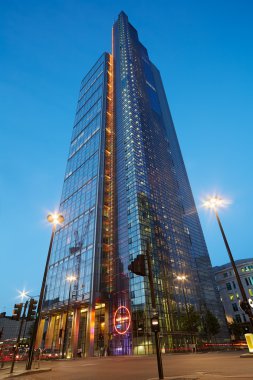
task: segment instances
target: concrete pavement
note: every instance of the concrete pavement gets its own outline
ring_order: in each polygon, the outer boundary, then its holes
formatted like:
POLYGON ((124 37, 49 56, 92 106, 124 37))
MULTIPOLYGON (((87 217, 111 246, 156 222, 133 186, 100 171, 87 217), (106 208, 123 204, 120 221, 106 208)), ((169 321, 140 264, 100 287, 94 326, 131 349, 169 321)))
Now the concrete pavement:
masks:
MULTIPOLYGON (((158 380, 156 360, 155 356, 145 356, 111 357, 91 358, 74 360, 45 362, 41 362, 41 369, 52 366, 52 372, 45 373, 27 374, 19 377, 20 380, 104 380, 158 380)), ((245 358, 240 358, 241 352, 228 352, 197 354, 172 354, 163 356, 164 375, 166 380, 178 379, 197 380, 207 380, 236 379, 243 380, 249 379, 253 380, 253 360, 245 358)), ((0 380, 2 375, 2 370, 0 373, 0 380)))

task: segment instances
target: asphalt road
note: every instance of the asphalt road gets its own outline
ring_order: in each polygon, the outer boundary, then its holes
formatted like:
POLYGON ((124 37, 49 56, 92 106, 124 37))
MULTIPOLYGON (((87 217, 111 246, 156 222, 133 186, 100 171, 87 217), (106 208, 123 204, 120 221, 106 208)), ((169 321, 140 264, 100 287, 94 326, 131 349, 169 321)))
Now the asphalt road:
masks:
MULTIPOLYGON (((51 367, 53 371, 34 375, 35 374, 17 377, 21 380, 121 380, 151 380, 158 378, 156 362, 156 356, 134 357, 113 357, 93 358, 63 361, 45 362, 41 362, 41 368, 46 367, 51 367)), ((226 353, 185 354, 174 354, 163 356, 164 375, 165 379, 172 379, 177 377, 206 380, 233 379, 249 379, 253 380, 253 358, 240 358, 241 352, 228 352, 226 353)))

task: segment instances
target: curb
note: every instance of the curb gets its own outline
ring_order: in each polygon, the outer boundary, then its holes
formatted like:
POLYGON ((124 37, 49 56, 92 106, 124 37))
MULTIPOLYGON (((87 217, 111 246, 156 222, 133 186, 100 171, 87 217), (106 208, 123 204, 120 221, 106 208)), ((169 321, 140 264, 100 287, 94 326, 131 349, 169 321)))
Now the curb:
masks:
POLYGON ((249 353, 246 353, 239 356, 242 358, 253 358, 253 354, 249 353))
POLYGON ((4 374, 4 375, 0 377, 0 379, 9 379, 14 377, 18 377, 20 376, 36 374, 41 373, 48 372, 52 371, 52 368, 41 368, 43 369, 39 369, 25 370, 10 374, 4 374))

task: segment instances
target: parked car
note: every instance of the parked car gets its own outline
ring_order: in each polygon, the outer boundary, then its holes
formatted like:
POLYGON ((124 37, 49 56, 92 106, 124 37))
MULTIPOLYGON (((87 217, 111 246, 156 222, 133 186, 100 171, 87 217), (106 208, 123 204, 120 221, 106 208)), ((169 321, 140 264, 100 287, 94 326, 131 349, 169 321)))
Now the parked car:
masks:
POLYGON ((46 360, 58 359, 60 356, 60 354, 58 350, 48 349, 44 349, 41 354, 40 357, 41 359, 46 360))

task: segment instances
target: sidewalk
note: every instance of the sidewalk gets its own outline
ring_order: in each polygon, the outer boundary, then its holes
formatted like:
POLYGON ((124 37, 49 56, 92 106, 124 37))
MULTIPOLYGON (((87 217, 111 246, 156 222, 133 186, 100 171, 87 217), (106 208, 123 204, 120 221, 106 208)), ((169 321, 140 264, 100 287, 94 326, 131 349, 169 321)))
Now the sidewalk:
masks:
POLYGON ((52 370, 52 368, 40 368, 36 369, 26 370, 24 368, 20 369, 14 369, 14 371, 11 375, 9 372, 10 372, 10 366, 6 366, 5 368, 1 369, 0 370, 0 380, 14 378, 14 377, 18 377, 24 375, 28 375, 38 373, 48 372, 52 370))

